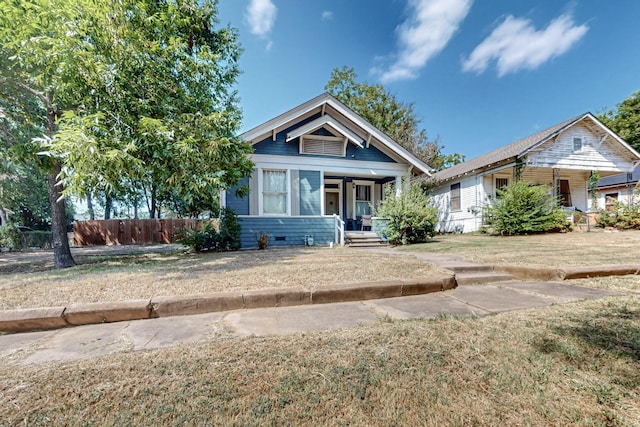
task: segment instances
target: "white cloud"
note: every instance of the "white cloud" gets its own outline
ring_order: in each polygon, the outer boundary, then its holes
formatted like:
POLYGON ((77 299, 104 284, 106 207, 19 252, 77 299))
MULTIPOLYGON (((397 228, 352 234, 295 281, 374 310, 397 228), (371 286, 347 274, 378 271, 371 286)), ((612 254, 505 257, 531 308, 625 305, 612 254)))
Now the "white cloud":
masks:
POLYGON ((586 25, 575 26, 571 15, 563 14, 552 21, 545 29, 537 30, 530 20, 509 16, 483 41, 473 50, 469 57, 463 60, 462 67, 464 71, 482 73, 489 67, 490 62, 495 60, 499 77, 524 69, 534 69, 551 59, 561 55, 566 52, 587 33, 588 29, 586 25))
POLYGON ((333 12, 328 10, 326 10, 322 12, 321 19, 324 21, 332 20, 333 18, 333 12))
POLYGON ((473 0, 409 0, 410 16, 396 28, 398 47, 398 53, 394 56, 396 61, 387 67, 371 69, 373 73, 379 74, 382 83, 416 78, 418 72, 428 61, 442 50, 447 44, 469 12, 473 0))
POLYGON ((273 4, 271 0, 251 0, 247 8, 245 17, 250 28, 251 33, 260 37, 266 38, 271 31, 276 19, 277 11, 277 7, 273 4))

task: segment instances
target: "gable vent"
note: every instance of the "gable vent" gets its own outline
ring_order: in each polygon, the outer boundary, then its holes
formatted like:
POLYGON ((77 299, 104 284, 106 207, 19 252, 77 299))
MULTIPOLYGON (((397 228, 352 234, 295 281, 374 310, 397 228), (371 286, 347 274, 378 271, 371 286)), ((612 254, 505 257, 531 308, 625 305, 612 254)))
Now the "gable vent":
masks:
POLYGON ((305 137, 302 138, 300 152, 303 154, 335 156, 345 157, 345 145, 344 140, 336 138, 324 137, 322 139, 305 137))

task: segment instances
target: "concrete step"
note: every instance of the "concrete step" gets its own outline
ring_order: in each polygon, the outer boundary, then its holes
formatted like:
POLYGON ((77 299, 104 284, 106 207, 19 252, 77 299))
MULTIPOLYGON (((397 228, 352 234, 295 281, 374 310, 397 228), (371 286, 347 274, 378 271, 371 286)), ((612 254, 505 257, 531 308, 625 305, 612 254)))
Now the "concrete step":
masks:
POLYGON ((438 265, 442 267, 452 271, 455 273, 471 273, 490 272, 494 272, 493 266, 470 263, 460 262, 453 262, 451 263, 438 263, 438 265))
POLYGON ((483 284, 490 283, 515 280, 515 276, 511 275, 507 273, 498 272, 491 270, 493 271, 481 272, 474 272, 456 273, 455 276, 456 282, 459 286, 464 285, 483 284))
POLYGON ((388 243, 381 240, 377 240, 379 241, 357 241, 345 243, 347 247, 377 247, 386 246, 389 244, 388 243))

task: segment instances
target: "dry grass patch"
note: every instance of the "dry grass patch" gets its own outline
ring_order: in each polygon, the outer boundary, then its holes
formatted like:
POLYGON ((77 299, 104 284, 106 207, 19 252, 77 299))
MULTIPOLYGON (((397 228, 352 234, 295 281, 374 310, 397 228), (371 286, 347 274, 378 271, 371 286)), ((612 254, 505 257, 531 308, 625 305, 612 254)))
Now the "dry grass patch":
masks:
POLYGON ((462 256, 469 261, 491 264, 514 265, 537 265, 551 267, 600 265, 609 264, 639 264, 637 248, 640 247, 640 231, 608 232, 598 231, 591 232, 577 232, 520 236, 492 236, 477 234, 449 235, 438 235, 431 242, 402 248, 404 250, 443 253, 454 253, 462 256))
POLYGON ((386 255, 345 248, 326 249, 276 248, 263 251, 248 251, 200 254, 168 252, 129 255, 78 257, 79 265, 73 268, 61 270, 44 269, 37 265, 31 271, 23 266, 19 272, 5 273, 0 280, 0 310, 19 308, 62 305, 73 303, 112 301, 148 298, 165 295, 176 295, 272 288, 295 288, 312 290, 321 286, 348 283, 406 278, 414 278, 445 274, 444 270, 411 257, 396 255, 386 255))
POLYGON ((372 326, 284 337, 222 339, 200 346, 185 346, 150 352, 114 355, 91 360, 22 367, 0 366, 0 424, 13 425, 275 425, 366 425, 377 426, 404 425, 559 425, 640 425, 640 309, 636 298, 617 297, 608 299, 500 314, 480 319, 443 317, 433 320, 384 321, 372 326))

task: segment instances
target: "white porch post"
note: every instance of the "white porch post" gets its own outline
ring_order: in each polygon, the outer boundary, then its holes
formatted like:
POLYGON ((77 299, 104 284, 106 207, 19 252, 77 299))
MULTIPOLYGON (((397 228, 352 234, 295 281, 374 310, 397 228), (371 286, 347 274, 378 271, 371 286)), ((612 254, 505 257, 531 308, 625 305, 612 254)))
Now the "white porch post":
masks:
POLYGON ((396 176, 395 178, 396 194, 396 198, 400 197, 402 192, 402 176, 396 176))

